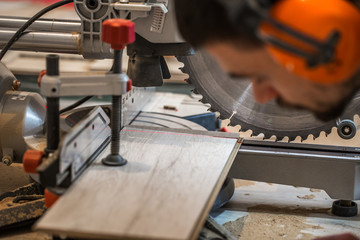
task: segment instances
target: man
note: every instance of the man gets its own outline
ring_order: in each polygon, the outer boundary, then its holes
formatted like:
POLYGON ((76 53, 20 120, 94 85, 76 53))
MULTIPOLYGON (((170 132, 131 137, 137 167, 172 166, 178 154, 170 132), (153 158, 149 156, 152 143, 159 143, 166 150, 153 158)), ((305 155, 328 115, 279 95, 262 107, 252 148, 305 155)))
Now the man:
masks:
MULTIPOLYGON (((360 45, 360 11, 356 8, 355 4, 345 0, 212 0, 175 0, 175 8, 179 29, 184 39, 197 48, 204 48, 214 57, 225 71, 231 76, 240 79, 246 77, 251 79, 254 96, 257 102, 262 103, 275 99, 282 106, 307 109, 320 119, 325 121, 338 117, 360 86, 360 45)), ((358 239, 350 234, 346 234, 323 239, 353 240, 358 239)))
MULTIPOLYGON (((254 96, 259 103, 264 103, 275 98, 281 106, 304 108, 309 110, 320 119, 325 121, 333 119, 339 116, 360 85, 358 68, 351 70, 349 74, 343 75, 329 83, 323 81, 335 75, 330 72, 321 79, 309 80, 302 74, 294 74, 293 70, 294 66, 291 62, 286 64, 280 62, 276 55, 270 53, 282 51, 286 54, 291 55, 284 50, 274 48, 260 37, 262 29, 261 23, 267 23, 258 19, 254 9, 247 6, 236 6, 238 2, 243 2, 247 0, 194 0, 177 0, 176 5, 177 18, 180 31, 185 39, 195 47, 203 47, 216 58, 218 62, 231 76, 240 78, 245 76, 251 78, 254 96)), ((345 52, 342 46, 349 46, 346 50, 351 53, 356 53, 356 57, 348 57, 352 63, 360 64, 360 49, 352 43, 353 39, 349 40, 350 44, 346 42, 345 34, 341 33, 340 42, 337 47, 336 54, 340 55, 345 52)), ((307 72, 316 72, 318 68, 324 68, 337 62, 341 63, 342 59, 336 59, 336 55, 334 61, 327 64, 320 64, 307 72)), ((286 11, 288 16, 308 16, 308 13, 299 13, 295 7, 286 11)), ((360 13, 352 4, 348 3, 349 7, 359 16, 354 22, 354 26, 360 26, 360 13)), ((318 5, 322 4, 329 5, 326 0, 305 1, 295 0, 290 2, 314 2, 318 5)), ((308 23, 300 26, 306 31, 314 24, 311 18, 308 23)), ((276 11, 277 2, 288 2, 286 1, 269 1, 274 2, 269 11, 276 11)), ((294 55, 295 61, 307 61, 294 55)), ((359 33, 355 38, 355 43, 360 41, 359 33)), ((320 32, 315 27, 312 32, 320 32)), ((319 14, 314 12, 315 18, 319 14)), ((342 2, 346 0, 333 0, 342 2)), ((326 17, 323 22, 327 23, 326 17)), ((256 1, 265 2, 260 0, 256 1)))

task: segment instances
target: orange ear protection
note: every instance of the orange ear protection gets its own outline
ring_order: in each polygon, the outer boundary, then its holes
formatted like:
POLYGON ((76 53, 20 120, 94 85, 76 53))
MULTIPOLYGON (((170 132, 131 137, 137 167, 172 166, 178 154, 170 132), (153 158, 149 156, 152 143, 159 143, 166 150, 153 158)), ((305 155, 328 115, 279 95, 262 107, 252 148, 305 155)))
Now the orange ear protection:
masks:
POLYGON ((259 31, 259 36, 267 43, 266 48, 275 59, 287 69, 296 74, 318 83, 327 84, 339 83, 345 81, 349 78, 357 71, 360 66, 360 12, 354 4, 344 0, 280 0, 273 4, 268 12, 269 16, 260 24, 259 31))
POLYGON ((360 66, 360 17, 359 0, 215 0, 224 7, 228 14, 231 22, 235 26, 245 25, 254 30, 258 37, 264 42, 267 49, 274 58, 278 62, 290 71, 311 81, 324 84, 330 84, 339 83, 345 81, 349 78, 357 71, 360 66), (243 19, 238 10, 254 13, 247 19, 243 19))

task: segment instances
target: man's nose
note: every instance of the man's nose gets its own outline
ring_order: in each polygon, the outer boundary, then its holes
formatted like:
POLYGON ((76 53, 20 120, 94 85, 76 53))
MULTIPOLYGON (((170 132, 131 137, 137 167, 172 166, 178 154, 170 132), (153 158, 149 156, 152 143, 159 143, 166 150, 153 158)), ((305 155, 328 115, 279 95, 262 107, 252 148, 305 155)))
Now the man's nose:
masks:
POLYGON ((255 97, 256 102, 261 103, 261 104, 277 98, 278 96, 279 98, 279 93, 268 83, 267 82, 256 79, 252 79, 252 84, 254 99, 255 97))

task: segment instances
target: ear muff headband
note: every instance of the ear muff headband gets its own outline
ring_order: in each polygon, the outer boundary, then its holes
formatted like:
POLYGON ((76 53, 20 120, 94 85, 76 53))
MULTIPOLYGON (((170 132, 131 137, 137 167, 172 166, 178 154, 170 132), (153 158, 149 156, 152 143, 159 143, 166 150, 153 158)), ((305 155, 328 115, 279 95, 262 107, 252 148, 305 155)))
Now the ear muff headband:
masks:
POLYGON ((324 84, 330 84, 339 83, 347 80, 357 71, 360 66, 360 11, 351 3, 344 0, 280 0, 273 5, 270 10, 270 17, 277 22, 282 24, 306 36, 308 36, 318 44, 311 44, 303 39, 297 38, 278 28, 269 21, 264 21, 260 26, 260 35, 265 41, 269 43, 266 48, 275 59, 288 70, 311 81, 324 84))

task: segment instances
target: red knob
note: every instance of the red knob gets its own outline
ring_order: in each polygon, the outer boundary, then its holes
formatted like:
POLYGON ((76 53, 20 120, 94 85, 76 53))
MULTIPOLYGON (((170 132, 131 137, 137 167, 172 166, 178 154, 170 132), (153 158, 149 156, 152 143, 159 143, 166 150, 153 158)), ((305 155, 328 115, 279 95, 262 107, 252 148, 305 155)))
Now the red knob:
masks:
POLYGON ((111 48, 115 50, 120 50, 124 49, 126 45, 131 43, 135 41, 135 25, 132 21, 123 19, 109 19, 105 21, 104 20, 102 27, 102 41, 111 44, 111 48))

